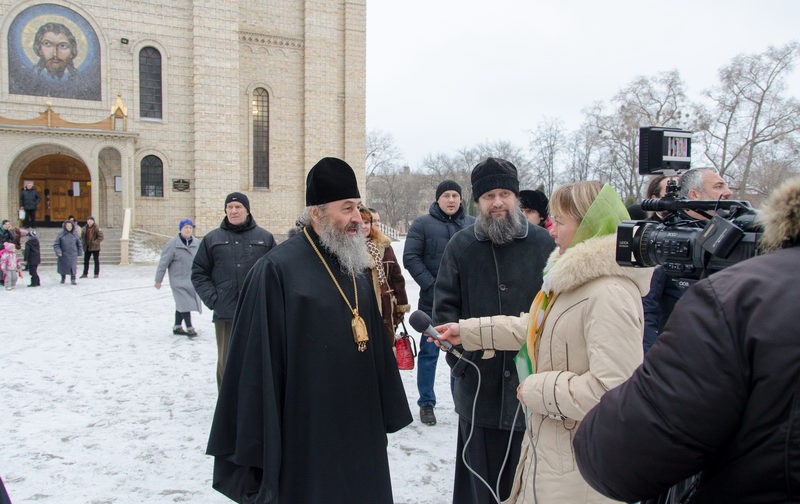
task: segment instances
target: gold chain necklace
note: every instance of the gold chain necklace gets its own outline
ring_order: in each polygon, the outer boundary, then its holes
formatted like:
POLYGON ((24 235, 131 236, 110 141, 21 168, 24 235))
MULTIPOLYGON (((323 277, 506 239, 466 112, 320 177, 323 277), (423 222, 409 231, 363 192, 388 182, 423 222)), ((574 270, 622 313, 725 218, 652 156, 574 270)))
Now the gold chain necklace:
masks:
POLYGON ((350 303, 327 263, 317 247, 309 235, 305 226, 303 232, 308 241, 322 262, 343 299, 353 314, 353 318, 351 322, 351 326, 358 351, 362 352, 366 350, 366 343, 369 339, 365 321, 360 316, 358 312, 358 297, 355 277, 355 273, 351 272, 354 290, 355 302, 355 309, 350 303))

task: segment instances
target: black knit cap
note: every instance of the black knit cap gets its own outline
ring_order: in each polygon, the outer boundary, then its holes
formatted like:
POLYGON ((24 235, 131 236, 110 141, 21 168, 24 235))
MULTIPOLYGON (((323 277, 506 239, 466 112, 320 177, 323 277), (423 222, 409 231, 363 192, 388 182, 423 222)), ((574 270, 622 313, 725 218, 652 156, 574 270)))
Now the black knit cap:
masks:
POLYGON ((225 202, 225 208, 230 202, 236 201, 242 204, 250 214, 250 205, 248 197, 244 194, 240 192, 234 192, 227 195, 225 202))
POLYGON ((350 198, 361 199, 354 170, 343 160, 332 157, 325 157, 315 164, 308 173, 306 181, 306 206, 313 206, 350 198))
POLYGON ((456 182, 448 179, 443 181, 437 186, 435 200, 438 200, 441 195, 445 192, 451 190, 456 191, 462 197, 462 189, 460 185, 456 182))
POLYGON ((520 205, 521 209, 528 209, 537 211, 542 219, 546 218, 547 214, 548 199, 542 191, 538 190, 520 190, 519 195, 520 205))
POLYGON ((477 202, 482 194, 495 189, 507 189, 517 194, 519 193, 519 184, 516 167, 511 162, 502 159, 490 157, 476 165, 471 174, 471 178, 473 198, 477 202))

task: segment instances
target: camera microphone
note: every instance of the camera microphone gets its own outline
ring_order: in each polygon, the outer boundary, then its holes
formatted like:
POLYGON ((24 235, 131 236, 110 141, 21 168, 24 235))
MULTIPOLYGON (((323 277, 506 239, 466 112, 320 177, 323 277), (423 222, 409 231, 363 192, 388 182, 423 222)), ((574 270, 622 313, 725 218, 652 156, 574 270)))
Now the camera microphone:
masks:
POLYGON ((415 330, 428 337, 440 343, 441 347, 458 358, 462 358, 462 353, 453 347, 453 345, 448 341, 440 339, 439 334, 432 325, 432 320, 426 313, 420 310, 417 310, 409 316, 409 322, 415 330))

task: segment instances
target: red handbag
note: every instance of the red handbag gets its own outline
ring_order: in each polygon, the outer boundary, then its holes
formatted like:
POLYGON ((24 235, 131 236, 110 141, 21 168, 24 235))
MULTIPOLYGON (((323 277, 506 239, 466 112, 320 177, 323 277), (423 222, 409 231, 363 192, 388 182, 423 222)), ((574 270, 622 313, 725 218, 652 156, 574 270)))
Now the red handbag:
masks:
POLYGON ((396 358, 399 370, 412 370, 414 367, 414 359, 417 354, 417 350, 415 341, 408 333, 404 323, 405 322, 401 322, 403 328, 396 336, 395 342, 396 358))

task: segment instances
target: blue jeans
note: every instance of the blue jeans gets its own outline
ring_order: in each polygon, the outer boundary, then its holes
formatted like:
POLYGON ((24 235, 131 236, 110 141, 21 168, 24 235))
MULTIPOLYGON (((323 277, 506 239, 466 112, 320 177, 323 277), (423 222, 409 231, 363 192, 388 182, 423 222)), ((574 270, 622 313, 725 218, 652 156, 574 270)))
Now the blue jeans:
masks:
POLYGON ((440 349, 433 343, 428 343, 426 335, 421 335, 417 360, 417 383, 419 394, 418 404, 420 407, 429 405, 434 407, 436 403, 436 398, 434 390, 434 385, 436 372, 436 368, 439 357, 440 349))

